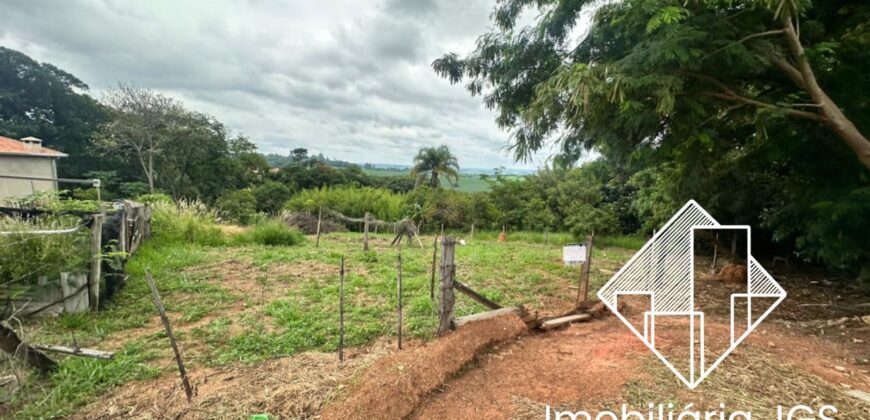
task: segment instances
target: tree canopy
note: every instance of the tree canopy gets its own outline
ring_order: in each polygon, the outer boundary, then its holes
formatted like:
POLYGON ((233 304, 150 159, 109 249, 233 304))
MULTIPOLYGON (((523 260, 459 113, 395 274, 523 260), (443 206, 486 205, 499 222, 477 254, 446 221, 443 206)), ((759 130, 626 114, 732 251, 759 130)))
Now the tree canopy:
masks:
POLYGON ((691 197, 728 221, 762 226, 767 238, 797 249, 801 256, 841 267, 863 265, 870 276, 870 146, 865 135, 870 131, 870 103, 862 92, 870 91, 870 26, 870 5, 862 1, 811 2, 807 1, 636 0, 608 3, 580 0, 507 0, 499 3, 492 15, 494 29, 479 38, 476 50, 464 58, 450 52, 432 63, 436 72, 455 83, 464 80, 472 95, 482 95, 485 104, 496 111, 497 124, 511 131, 511 146, 521 160, 553 140, 561 153, 556 163, 573 163, 587 150, 599 151, 608 164, 628 170, 643 202, 639 205, 651 221, 660 219, 691 197), (532 27, 518 27, 518 16, 534 7, 540 13, 532 27), (588 33, 577 43, 583 11, 594 11, 588 33))
POLYGON ((414 165, 411 170, 411 176, 415 178, 416 186, 425 185, 434 188, 440 188, 442 178, 454 185, 458 182, 459 174, 459 166, 457 158, 452 154, 447 146, 442 145, 438 147, 427 147, 420 149, 414 160, 414 165))

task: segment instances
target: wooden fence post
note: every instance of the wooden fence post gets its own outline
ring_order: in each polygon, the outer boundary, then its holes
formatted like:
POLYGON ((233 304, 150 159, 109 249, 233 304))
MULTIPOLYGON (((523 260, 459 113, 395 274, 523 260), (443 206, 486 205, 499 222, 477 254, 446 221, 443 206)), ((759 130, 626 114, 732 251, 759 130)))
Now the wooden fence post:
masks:
MULTIPOLYGON (((121 209, 117 211, 120 215, 121 222, 119 228, 118 251, 122 253, 127 253, 128 248, 127 233, 127 220, 128 214, 125 206, 121 209)), ((126 259, 126 256, 122 257, 122 258, 126 259)))
POLYGON ((370 217, 368 212, 365 213, 364 222, 364 251, 368 251, 369 249, 369 221, 370 217))
POLYGON ((474 236, 474 224, 472 223, 471 225, 470 240, 473 240, 474 236))
POLYGON ((434 290, 436 267, 437 256, 438 244, 438 238, 437 234, 433 242, 433 251, 431 267, 430 290, 430 299, 434 301, 434 290))
POLYGON ((398 349, 402 350, 402 338, 403 316, 402 293, 402 263, 401 246, 399 246, 397 258, 397 311, 398 323, 397 327, 398 345, 398 349))
POLYGON ((455 267, 454 263, 455 249, 455 242, 453 238, 447 237, 442 237, 442 244, 441 276, 440 281, 441 295, 439 325, 437 334, 442 335, 450 330, 452 326, 455 300, 454 291, 455 267))
POLYGON ((589 284, 590 268, 592 260, 592 252, 594 236, 594 233, 586 238, 588 243, 586 259, 583 268, 583 272, 581 278, 581 283, 578 289, 578 302, 582 303, 588 301, 588 288, 589 284))
POLYGON ((102 255, 102 229, 104 214, 94 214, 91 229, 91 255, 90 270, 88 282, 88 287, 89 305, 92 311, 97 311, 99 304, 99 293, 101 273, 102 255))
POLYGON ((316 248, 320 248, 319 247, 321 232, 322 210, 322 206, 319 207, 317 226, 316 231, 316 248))
POLYGON ((150 272, 146 270, 146 278, 152 293, 152 297, 159 314, 167 335, 170 341, 175 357, 184 389, 188 402, 190 402, 193 395, 184 364, 174 336, 172 330, 169 320, 165 312, 165 309, 154 281, 150 272))
POLYGON ((340 280, 339 313, 339 357, 340 363, 344 361, 344 297, 345 264, 345 259, 342 255, 340 265, 340 280))

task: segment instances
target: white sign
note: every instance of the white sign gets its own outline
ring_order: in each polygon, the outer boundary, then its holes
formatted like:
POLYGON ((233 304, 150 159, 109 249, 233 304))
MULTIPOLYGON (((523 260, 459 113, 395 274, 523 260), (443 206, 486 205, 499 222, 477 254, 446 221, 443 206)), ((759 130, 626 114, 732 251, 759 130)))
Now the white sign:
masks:
POLYGON ((586 244, 570 244, 563 247, 563 261, 565 265, 575 265, 585 263, 586 260, 587 250, 586 244))

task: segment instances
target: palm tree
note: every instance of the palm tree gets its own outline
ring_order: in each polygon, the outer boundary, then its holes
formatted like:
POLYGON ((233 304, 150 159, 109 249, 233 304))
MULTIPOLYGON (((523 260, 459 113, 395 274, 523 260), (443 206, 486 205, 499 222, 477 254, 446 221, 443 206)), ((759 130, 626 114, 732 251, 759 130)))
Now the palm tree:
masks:
POLYGON ((436 188, 440 187, 440 180, 443 176, 455 186, 458 182, 459 174, 459 167, 457 158, 453 156, 447 146, 443 145, 439 147, 428 147, 420 149, 414 160, 414 165, 411 171, 411 176, 416 178, 415 188, 420 186, 424 182, 431 187, 436 188))

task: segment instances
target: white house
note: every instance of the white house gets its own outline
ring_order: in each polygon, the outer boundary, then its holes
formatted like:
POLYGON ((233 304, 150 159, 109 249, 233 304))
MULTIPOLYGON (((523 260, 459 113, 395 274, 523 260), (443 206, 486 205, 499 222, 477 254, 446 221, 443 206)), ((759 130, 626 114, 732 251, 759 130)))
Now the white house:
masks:
MULTIPOLYGON (((19 177, 46 178, 57 178, 56 159, 69 155, 42 146, 42 140, 34 137, 28 137, 18 140, 0 136, 0 175, 9 175, 19 177)), ((48 181, 25 179, 13 179, 0 177, 0 202, 6 202, 27 196, 40 191, 51 191, 57 189, 57 183, 53 181, 48 181)))

